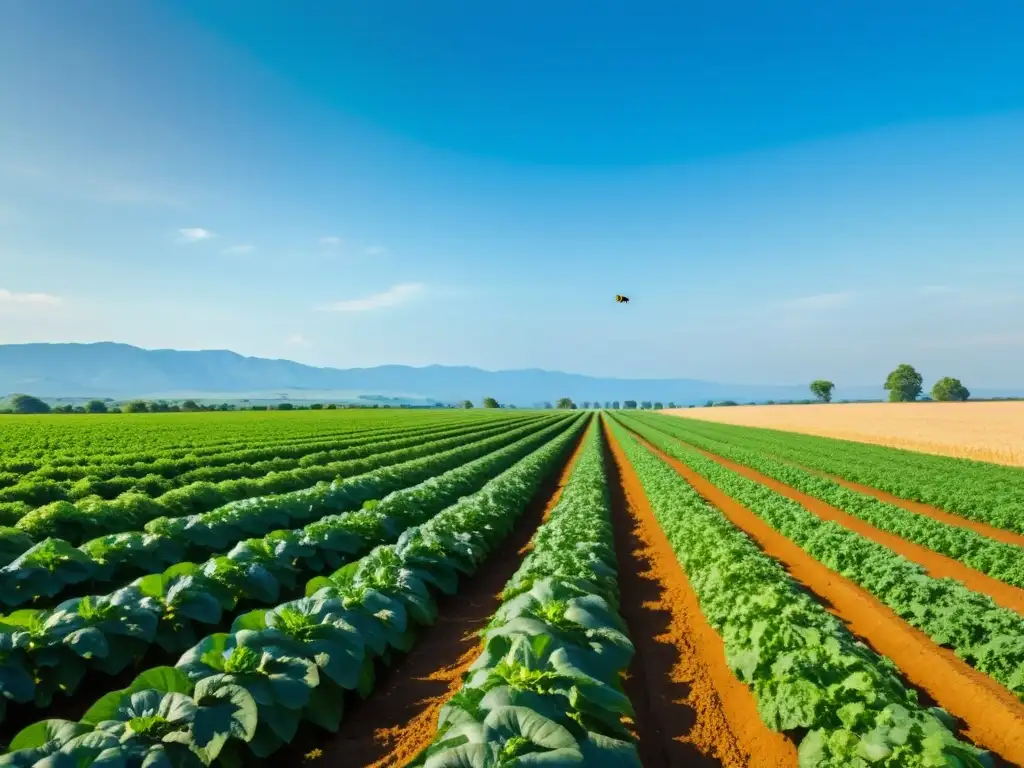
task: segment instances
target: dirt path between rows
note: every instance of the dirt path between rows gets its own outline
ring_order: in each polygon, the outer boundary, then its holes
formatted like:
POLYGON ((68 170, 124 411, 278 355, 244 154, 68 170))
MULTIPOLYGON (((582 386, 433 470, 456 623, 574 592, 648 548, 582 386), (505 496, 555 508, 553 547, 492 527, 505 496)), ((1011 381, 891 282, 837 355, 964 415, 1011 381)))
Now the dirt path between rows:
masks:
POLYGON ((709 459, 796 502, 823 520, 830 520, 895 552, 903 557, 924 567, 931 576, 938 578, 952 578, 965 584, 969 589, 989 596, 999 605, 1024 615, 1024 590, 1005 583, 972 568, 954 559, 880 529, 861 519, 832 506, 824 501, 794 488, 749 467, 693 445, 678 437, 671 436, 709 459))
POLYGON ((854 583, 822 565, 752 512, 681 462, 658 450, 638 436, 634 436, 675 469, 706 499, 749 536, 769 555, 785 566, 794 579, 809 590, 859 638, 895 663, 908 681, 962 722, 964 735, 976 744, 991 751, 1010 764, 1024 766, 1024 704, 997 682, 966 664, 951 651, 934 644, 927 635, 912 627, 881 602, 854 583))
POLYGON ((1024 535, 1000 528, 945 511, 935 506, 922 502, 902 498, 874 487, 847 480, 838 476, 794 462, 790 462, 795 466, 810 473, 832 481, 849 489, 875 498, 879 500, 950 525, 969 529, 986 537, 1008 544, 1024 548, 1024 535))
POLYGON ((423 630, 412 650, 392 667, 381 673, 374 691, 366 701, 354 701, 337 733, 326 737, 321 733, 317 744, 292 745, 286 758, 283 749, 274 765, 299 764, 303 753, 315 746, 323 750, 323 757, 310 764, 321 766, 360 766, 368 768, 399 768, 414 760, 430 743, 436 732, 438 713, 446 701, 460 689, 464 673, 479 655, 481 648, 478 633, 500 605, 499 594, 520 565, 535 531, 559 501, 583 447, 586 427, 560 471, 554 472, 542 486, 508 537, 472 577, 462 579, 457 594, 438 599, 439 615, 435 624, 423 630))
POLYGON ((705 620, 688 580, 650 507, 638 477, 605 425, 606 459, 612 502, 612 518, 619 572, 620 608, 636 650, 624 686, 636 712, 635 724, 641 761, 645 768, 724 766, 732 768, 751 766, 796 766, 796 748, 784 735, 772 732, 760 720, 752 694, 727 667, 722 640, 705 620))

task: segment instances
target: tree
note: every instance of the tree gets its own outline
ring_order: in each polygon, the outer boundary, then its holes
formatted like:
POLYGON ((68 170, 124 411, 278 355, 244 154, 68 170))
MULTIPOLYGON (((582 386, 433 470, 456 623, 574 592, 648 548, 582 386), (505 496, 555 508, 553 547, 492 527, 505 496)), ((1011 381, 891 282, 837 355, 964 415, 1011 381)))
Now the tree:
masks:
POLYGON ((277 405, 277 410, 282 411, 289 411, 294 410, 293 404, 288 402, 284 402, 277 405))
POLYGON ((9 406, 12 412, 16 414, 39 414, 48 413, 52 410, 49 405, 39 398, 25 394, 14 394, 9 399, 9 406))
POLYGON ((495 398, 491 397, 485 397, 482 402, 482 406, 485 408, 498 408, 500 407, 498 402, 495 398))
POLYGON ((181 405, 181 410, 188 412, 200 411, 200 407, 195 400, 189 399, 184 401, 181 405))
POLYGON ((932 388, 931 393, 933 399, 937 401, 966 401, 970 396, 969 390, 962 384, 960 380, 952 377, 943 377, 936 382, 932 388))
POLYGON ((556 406, 557 409, 575 409, 576 407, 575 403, 571 399, 567 397, 562 397, 557 401, 556 406))
POLYGON ((813 395, 819 400, 826 403, 831 402, 833 390, 835 386, 833 382, 819 379, 815 380, 810 383, 810 389, 813 395))
POLYGON ((469 400, 465 400, 461 402, 461 407, 464 409, 471 409, 474 407, 472 402, 469 400))
POLYGON ((663 410, 663 404, 659 402, 654 402, 653 406, 655 410, 663 410))
POLYGON ((106 403, 102 400, 95 399, 88 402, 85 407, 86 413, 106 413, 108 409, 106 403))
POLYGON ((673 409, 677 408, 677 406, 674 402, 670 401, 667 406, 669 409, 673 409))
POLYGON ((889 402, 910 402, 916 400, 922 390, 923 378, 910 364, 901 364, 888 375, 884 388, 889 391, 889 402))
POLYGON ((149 409, 145 401, 140 400, 136 400, 125 404, 122 409, 125 413, 146 413, 149 409))
POLYGON ((546 400, 543 404, 543 408, 546 409, 552 409, 553 407, 552 403, 546 400))
POLYGON ((582 404, 582 408, 584 409, 588 409, 592 406, 590 401, 584 401, 582 404))
POLYGON ((611 405, 612 409, 616 410, 620 409, 620 401, 612 401, 611 405))
POLYGON ((637 405, 636 401, 632 400, 624 400, 623 405, 624 409, 636 409, 637 405))
POLYGON ((324 406, 320 403, 314 403, 309 406, 311 411, 312 410, 322 410, 324 406))

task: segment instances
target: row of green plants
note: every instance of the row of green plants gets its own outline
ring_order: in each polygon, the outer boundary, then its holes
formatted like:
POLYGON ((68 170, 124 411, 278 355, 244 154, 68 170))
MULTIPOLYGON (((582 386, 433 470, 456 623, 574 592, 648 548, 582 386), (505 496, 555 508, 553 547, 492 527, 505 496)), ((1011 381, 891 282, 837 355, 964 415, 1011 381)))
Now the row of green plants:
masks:
POLYGON ((65 491, 65 498, 73 499, 85 495, 90 486, 103 497, 128 490, 134 484, 153 483, 166 489, 197 480, 213 481, 233 477, 229 475, 219 476, 233 468, 254 467, 266 472, 290 467, 269 465, 265 463, 286 460, 305 460, 305 465, 318 462, 315 457, 319 453, 392 436, 419 433, 424 434, 446 427, 454 428, 482 422, 480 419, 452 419, 444 424, 420 422, 384 422, 379 427, 355 429, 334 429, 308 435, 263 440, 255 444, 248 441, 170 455, 131 454, 70 465, 48 464, 28 473, 0 472, 0 501, 35 501, 37 497, 12 497, 10 486, 20 483, 51 481, 54 488, 65 491))
POLYGON ((460 445, 513 428, 516 422, 506 421, 486 425, 440 430, 427 435, 406 436, 373 442, 345 449, 346 458, 314 466, 300 467, 259 478, 244 478, 213 483, 194 483, 171 491, 155 498, 135 493, 125 494, 113 500, 88 498, 76 503, 56 502, 39 507, 7 523, 37 542, 47 537, 58 537, 77 544, 102 535, 140 529, 150 521, 165 517, 175 518, 213 510, 230 502, 305 489, 317 484, 366 472, 378 467, 460 445))
POLYGON ((533 538, 531 551, 502 592, 502 603, 482 633, 482 651, 467 673, 461 689, 441 708, 434 740, 411 765, 427 768, 494 768, 519 765, 641 766, 635 744, 622 719, 635 715, 620 682, 635 652, 618 609, 619 590, 599 421, 595 418, 561 499, 533 538))
MULTIPOLYGON (((524 457, 573 431, 568 420, 491 453, 481 450, 476 460, 461 459, 435 465, 428 479, 387 496, 360 509, 326 516, 298 530, 278 530, 261 538, 242 540, 226 555, 216 556, 201 564, 182 563, 104 595, 93 595, 67 600, 52 609, 20 610, 0 618, 0 648, 5 648, 0 663, 0 700, 46 708, 57 694, 73 695, 89 670, 115 676, 153 652, 173 653, 182 651, 241 606, 274 604, 288 593, 300 592, 303 580, 350 562, 379 545, 396 540, 408 527, 423 522, 462 497, 475 492, 524 457)), ((383 489, 372 485, 373 477, 342 494, 353 507, 383 489)))
POLYGON ((392 427, 438 425, 455 421, 480 420, 511 415, 500 412, 396 412, 352 411, 327 414, 314 412, 285 414, 236 413, 211 416, 198 414, 177 418, 141 417, 124 420, 110 419, 65 421, 48 419, 16 420, 4 423, 4 455, 0 459, 0 472, 28 472, 47 466, 92 465, 112 461, 132 463, 136 460, 153 461, 178 458, 194 453, 200 456, 256 445, 392 427))
POLYGON ((822 564, 855 583, 880 600, 908 623, 926 633, 935 643, 952 648, 958 657, 1003 685, 1019 699, 1024 700, 1024 617, 1014 611, 998 606, 989 596, 972 591, 957 580, 932 578, 921 565, 910 562, 893 551, 833 522, 820 519, 797 503, 724 467, 668 435, 631 419, 628 425, 653 445, 681 461, 746 507, 822 564))
POLYGON ((676 423, 682 420, 657 417, 642 419, 645 423, 696 446, 749 467, 833 506, 878 528, 957 560, 972 568, 1013 586, 1024 588, 1024 548, 989 538, 968 528, 952 525, 880 500, 872 496, 851 490, 829 479, 820 477, 796 466, 730 443, 705 437, 676 423))
POLYGON ((446 431, 433 427, 366 432, 358 438, 335 439, 283 447, 269 445, 236 453, 229 463, 204 469, 188 471, 169 478, 153 473, 137 477, 115 477, 105 480, 90 476, 72 483, 43 479, 24 480, 0 491, 0 520, 21 522, 22 529, 33 524, 32 520, 58 509, 66 514, 71 511, 65 506, 56 507, 47 506, 61 502, 86 505, 135 500, 142 496, 166 506, 180 505, 200 492, 209 493, 209 485, 221 483, 220 489, 234 489, 229 483, 254 478, 259 479, 285 472, 364 457, 377 451, 380 444, 392 441, 404 441, 395 445, 414 444, 417 440, 437 438, 479 428, 471 425, 452 424, 446 431))
POLYGON ((1006 466, 964 459, 927 454, 855 442, 756 428, 716 424, 687 419, 685 424, 688 432, 761 452, 851 481, 876 488, 902 498, 926 503, 973 520, 1024 534, 1024 468, 1006 466))
MULTIPOLYGON (((702 613, 724 642, 727 662, 736 676, 752 690, 762 721, 771 729, 799 737, 798 752, 801 767, 844 768, 877 764, 905 768, 947 766, 960 768, 992 765, 991 755, 956 739, 952 719, 944 711, 920 705, 916 692, 905 687, 894 664, 860 642, 777 563, 698 494, 677 472, 639 443, 620 423, 613 423, 612 430, 638 476, 657 519, 668 538, 698 598, 702 613)), ((623 416, 623 421, 646 437, 659 434, 623 416)))
POLYGON ((45 759, 54 765, 137 765, 182 768, 219 763, 239 766, 269 755, 294 738, 302 722, 335 732, 343 719, 346 691, 367 696, 374 686, 377 662, 388 663, 395 653, 410 650, 420 627, 431 624, 437 616, 436 593, 456 593, 460 577, 471 575, 507 535, 543 483, 564 461, 584 422, 576 418, 573 426, 486 484, 481 490, 456 502, 418 526, 407 529, 394 544, 383 545, 331 575, 328 585, 311 584, 312 595, 237 616, 229 631, 203 637, 171 667, 154 668, 142 674, 129 687, 100 697, 78 722, 51 720, 30 725, 15 736, 0 765, 29 766, 45 759))
MULTIPOLYGON (((175 563, 193 561, 227 549, 240 540, 307 523, 420 482, 467 461, 544 430, 544 424, 527 424, 423 457, 408 449, 408 458, 353 477, 320 483, 309 489, 233 502, 206 513, 152 520, 140 531, 104 535, 77 547, 62 539, 48 538, 28 548, 0 571, 0 604, 12 607, 32 601, 37 605, 75 586, 79 593, 161 570, 175 563)), ((8 554, 25 545, 25 534, 19 532, 0 539, 3 551, 8 554)), ((547 431, 559 428, 554 424, 547 424, 547 431)))

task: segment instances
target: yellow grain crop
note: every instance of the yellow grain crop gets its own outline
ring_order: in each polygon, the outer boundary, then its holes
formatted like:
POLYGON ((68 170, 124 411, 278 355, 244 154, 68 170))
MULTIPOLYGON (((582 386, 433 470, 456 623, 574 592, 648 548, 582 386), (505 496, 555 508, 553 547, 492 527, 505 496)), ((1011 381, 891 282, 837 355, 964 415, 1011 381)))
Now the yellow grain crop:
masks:
POLYGON ((871 443, 912 450, 1024 467, 1024 402, 986 402, 944 403, 924 402, 920 403, 892 403, 746 406, 682 409, 665 411, 675 416, 730 424, 763 427, 871 443))

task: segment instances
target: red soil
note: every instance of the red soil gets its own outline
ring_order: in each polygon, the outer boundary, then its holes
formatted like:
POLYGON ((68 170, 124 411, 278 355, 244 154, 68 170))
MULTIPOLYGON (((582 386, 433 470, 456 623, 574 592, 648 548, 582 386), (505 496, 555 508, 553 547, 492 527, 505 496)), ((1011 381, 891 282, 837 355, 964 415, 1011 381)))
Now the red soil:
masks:
POLYGON ((607 464, 612 497, 613 524, 619 568, 621 609, 636 651, 624 685, 636 711, 635 730, 638 737, 641 761, 645 767, 722 765, 731 768, 745 766, 797 766, 796 747, 784 735, 770 731, 760 720, 751 691, 734 676, 726 663, 722 640, 702 616, 696 596, 667 539, 654 516, 634 470, 606 428, 610 456, 607 464))
POLYGON ((510 535, 473 576, 462 581, 457 594, 439 599, 439 617, 434 625, 424 629, 411 651, 386 672, 368 699, 354 704, 337 733, 326 738, 318 746, 326 753, 316 764, 380 768, 404 766, 416 758, 435 736, 438 713, 446 701, 460 689, 465 672, 482 651, 478 634, 500 605, 500 592, 518 568, 536 529, 558 502, 582 449, 583 441, 581 437, 560 472, 554 473, 538 492, 510 535))
POLYGON ((1013 764, 1024 765, 1024 704, 997 682, 966 664, 951 651, 934 644, 928 636, 909 625, 882 603, 851 581, 837 574, 809 556, 794 543, 773 529, 759 517, 682 463, 645 443, 649 449, 677 470, 698 492, 755 541, 769 555, 785 566, 794 579, 806 587, 849 627, 854 634, 895 663, 908 681, 963 723, 965 737, 1013 764))
POLYGON ((874 497, 879 500, 921 515, 927 516, 947 524, 968 529, 994 540, 1024 548, 1024 535, 1003 529, 947 512, 937 507, 921 502, 905 499, 884 491, 797 464, 803 470, 830 480, 851 490, 874 497))
POLYGON ((970 589, 989 596, 1003 607, 1024 614, 1024 590, 1014 587, 975 570, 958 561, 878 528, 819 499, 796 489, 746 466, 694 446, 690 446, 708 458, 712 459, 725 467, 778 493, 798 503, 821 519, 833 521, 875 542, 924 567, 931 576, 938 578, 951 578, 961 582, 970 589))

